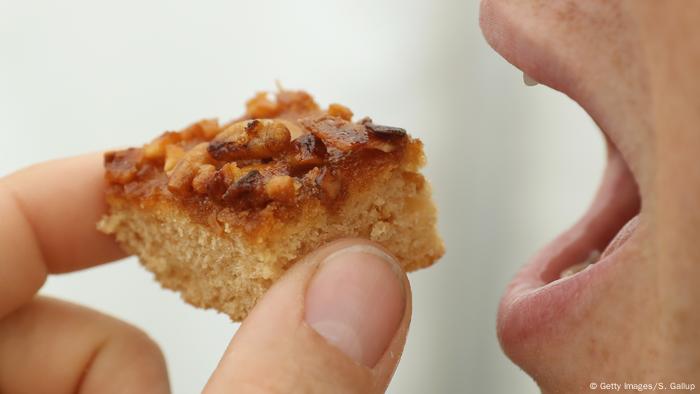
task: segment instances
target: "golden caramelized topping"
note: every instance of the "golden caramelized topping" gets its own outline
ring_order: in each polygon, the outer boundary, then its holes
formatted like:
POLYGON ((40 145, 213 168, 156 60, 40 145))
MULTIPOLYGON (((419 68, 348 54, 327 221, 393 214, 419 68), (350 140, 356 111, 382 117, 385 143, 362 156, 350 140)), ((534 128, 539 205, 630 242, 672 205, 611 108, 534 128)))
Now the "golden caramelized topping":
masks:
POLYGON ((288 162, 290 169, 290 173, 297 174, 305 172, 311 169, 322 165, 327 156, 327 148, 321 139, 312 134, 305 134, 292 141, 291 151, 288 156, 288 162))
POLYGON ((221 205, 242 209, 261 208, 273 202, 284 205, 294 204, 300 197, 317 198, 327 203, 338 199, 344 191, 343 175, 370 159, 382 158, 405 146, 409 139, 404 129, 377 125, 367 117, 356 123, 352 122, 353 112, 339 104, 331 104, 326 111, 321 110, 308 93, 297 91, 281 91, 272 100, 267 93, 260 93, 248 102, 246 114, 238 120, 220 127, 216 120, 203 120, 191 125, 179 132, 166 132, 140 149, 132 148, 105 154, 106 177, 110 184, 118 186, 125 192, 138 189, 142 194, 170 196, 184 201, 196 197, 221 205))
POLYGON ((366 128, 360 124, 352 123, 341 118, 335 117, 328 115, 323 116, 303 119, 299 122, 304 126, 315 136, 325 143, 334 147, 343 152, 348 152, 357 146, 367 143, 369 139, 366 128))
POLYGON ((363 125, 378 137, 384 139, 389 138, 400 138, 406 136, 407 134, 405 130, 401 128, 395 127, 378 125, 374 124, 370 118, 366 117, 359 122, 363 125))
POLYGON ((293 91, 283 90, 276 94, 276 100, 271 100, 269 94, 265 92, 258 93, 255 97, 249 100, 246 104, 246 118, 256 119, 254 118, 286 118, 288 114, 296 115, 303 114, 309 114, 320 110, 318 106, 313 99, 308 93, 301 91, 293 91))
POLYGON ((279 121, 267 119, 254 119, 252 120, 235 123, 222 131, 211 141, 208 147, 209 154, 216 160, 225 161, 248 159, 269 159, 282 152, 288 147, 291 138, 290 133, 286 126, 279 121))
POLYGON ((173 194, 184 195, 188 194, 192 188, 192 183, 195 177, 200 174, 200 169, 206 165, 214 162, 207 152, 208 143, 202 142, 184 154, 175 165, 169 177, 167 187, 173 194))
POLYGON ((340 118, 347 121, 351 121, 353 116, 353 112, 348 108, 340 104, 335 103, 331 104, 330 103, 327 113, 331 116, 340 118))
POLYGON ((286 202, 291 202, 295 197, 296 189, 294 179, 287 175, 275 175, 270 177, 265 186, 265 191, 270 198, 274 200, 286 202))
POLYGON ((139 169, 138 163, 141 163, 143 159, 143 153, 140 149, 134 148, 130 148, 122 151, 107 152, 105 155, 105 162, 107 166, 106 177, 108 182, 120 184, 126 184, 135 179, 139 169))

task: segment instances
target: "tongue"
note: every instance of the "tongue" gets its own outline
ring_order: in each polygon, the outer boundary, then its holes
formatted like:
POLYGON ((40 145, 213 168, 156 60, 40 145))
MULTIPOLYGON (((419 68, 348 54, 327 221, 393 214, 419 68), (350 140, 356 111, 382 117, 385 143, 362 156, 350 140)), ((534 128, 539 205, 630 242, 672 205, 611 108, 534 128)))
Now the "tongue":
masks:
POLYGON ((605 258, 607 256, 611 254, 625 243, 631 236, 633 234, 639 223, 639 214, 630 219, 615 236, 602 253, 601 258, 605 258))

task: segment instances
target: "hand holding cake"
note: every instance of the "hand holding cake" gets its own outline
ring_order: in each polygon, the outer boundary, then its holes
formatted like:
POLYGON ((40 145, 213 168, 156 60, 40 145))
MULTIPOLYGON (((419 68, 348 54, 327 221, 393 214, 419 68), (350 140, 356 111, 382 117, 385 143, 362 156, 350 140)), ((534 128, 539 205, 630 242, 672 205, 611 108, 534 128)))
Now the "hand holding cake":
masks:
POLYGON ((250 102, 245 116, 223 126, 212 120, 200 121, 180 132, 167 132, 142 148, 64 159, 36 165, 0 180, 0 250, 0 379, 0 392, 170 392, 165 360, 157 344, 138 328, 91 309, 36 295, 48 274, 73 271, 122 258, 125 250, 136 253, 164 286, 178 290, 189 303, 220 310, 236 320, 246 317, 204 390, 208 393, 248 391, 299 392, 381 392, 386 388, 403 351, 411 315, 411 291, 405 272, 432 264, 444 251, 435 229, 435 214, 427 182, 417 171, 424 161, 420 143, 398 128, 378 125, 368 119, 351 123, 352 112, 337 104, 323 111, 303 92, 281 92, 273 102, 261 94, 250 102), (107 203, 105 197, 103 159, 106 163, 107 203), (37 380, 34 371, 54 371, 37 380), (103 231, 116 234, 116 238, 97 231, 96 222, 103 231))

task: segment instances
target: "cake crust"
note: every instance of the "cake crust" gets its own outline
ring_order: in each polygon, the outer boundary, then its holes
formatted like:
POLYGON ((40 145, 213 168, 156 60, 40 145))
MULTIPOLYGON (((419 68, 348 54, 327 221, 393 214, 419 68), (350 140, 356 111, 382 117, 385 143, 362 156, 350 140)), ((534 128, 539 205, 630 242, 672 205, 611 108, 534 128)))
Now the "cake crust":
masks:
POLYGON ((234 320, 242 320, 268 287, 300 257, 327 242, 344 237, 362 237, 376 241, 397 256, 407 271, 430 265, 443 254, 444 248, 436 230, 436 213, 430 198, 430 186, 418 171, 425 163, 421 142, 409 136, 403 128, 377 125, 369 117, 353 123, 353 114, 347 107, 334 103, 323 111, 306 92, 281 90, 274 98, 261 93, 249 101, 245 115, 224 125, 210 119, 197 122, 178 132, 168 131, 144 146, 105 153, 105 163, 109 212, 97 226, 103 231, 114 235, 126 250, 137 255, 163 286, 179 291, 185 300, 196 306, 214 308, 228 314, 234 320))

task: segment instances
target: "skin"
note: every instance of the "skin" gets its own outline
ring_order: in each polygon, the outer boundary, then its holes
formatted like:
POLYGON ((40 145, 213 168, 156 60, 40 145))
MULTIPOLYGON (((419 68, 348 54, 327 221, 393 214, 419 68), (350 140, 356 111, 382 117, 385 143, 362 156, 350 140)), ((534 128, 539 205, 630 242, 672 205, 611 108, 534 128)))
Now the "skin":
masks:
MULTIPOLYGON (((170 391, 165 361, 157 344, 138 328, 87 308, 36 295, 48 275, 77 270, 125 257, 114 240, 96 231, 96 223, 105 212, 102 154, 94 154, 40 164, 0 179, 0 306, 0 392, 25 393, 166 393, 170 391)), ((355 238, 332 242, 303 258, 272 287, 240 327, 204 390, 208 394, 235 392, 248 393, 338 392, 357 393, 384 392, 402 354, 411 314, 411 293, 407 279, 394 260, 376 245, 355 238), (354 335, 343 338, 327 326, 329 322, 343 322, 356 329, 354 335), (367 311, 358 321, 357 309, 367 311)))
MULTIPOLYGON (((482 3, 482 22, 487 40, 499 51, 508 52, 517 41, 557 65, 551 69, 562 74, 572 91, 567 93, 580 102, 615 139, 638 184, 642 201, 639 227, 606 276, 582 294, 574 313, 565 313, 542 335, 525 336, 516 341, 502 340, 507 355, 533 377, 545 393, 589 392, 588 382, 700 382, 700 345, 697 333, 700 320, 695 303, 700 299, 699 233, 700 155, 700 78, 696 78, 700 65, 700 3, 689 1, 581 1, 487 0, 482 3), (517 38, 504 43, 500 24, 506 23, 518 32, 517 38)), ((94 224, 103 213, 100 157, 90 156, 36 166, 0 181, 0 252, 0 392, 168 392, 167 375, 163 358, 156 344, 140 330, 97 312, 35 295, 48 274, 72 271, 122 257, 112 240, 94 231, 94 224), (43 379, 35 379, 36 370, 47 371, 43 379), (74 199, 55 199, 68 191, 74 199)), ((380 392, 385 389, 401 354, 410 318, 410 290, 404 275, 399 278, 405 298, 389 297, 388 311, 401 310, 399 324, 376 327, 391 333, 387 342, 373 350, 377 357, 354 359, 325 340, 305 320, 304 299, 322 260, 337 249, 363 242, 350 240, 324 247, 300 263, 276 284, 241 327, 204 391, 209 392, 380 392)))
POLYGON ((565 92, 582 105, 615 141, 639 186, 642 204, 639 226, 624 249, 592 287, 581 291, 575 307, 561 313, 557 320, 540 332, 512 340, 501 335, 501 343, 508 356, 534 378, 544 393, 566 393, 589 392, 589 382, 665 383, 667 389, 670 382, 700 383, 700 340, 697 335, 700 319, 696 304, 700 299, 700 242, 700 211, 698 201, 700 194, 700 81, 697 74, 700 69, 700 3, 692 1, 587 1, 483 0, 481 6, 481 25, 488 42, 513 64, 544 79, 551 78, 550 85, 565 92))

